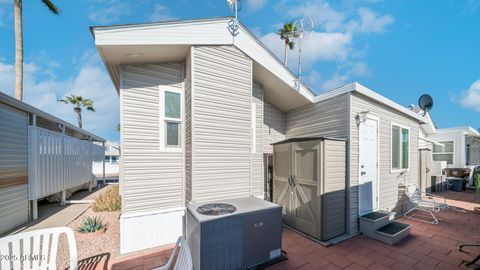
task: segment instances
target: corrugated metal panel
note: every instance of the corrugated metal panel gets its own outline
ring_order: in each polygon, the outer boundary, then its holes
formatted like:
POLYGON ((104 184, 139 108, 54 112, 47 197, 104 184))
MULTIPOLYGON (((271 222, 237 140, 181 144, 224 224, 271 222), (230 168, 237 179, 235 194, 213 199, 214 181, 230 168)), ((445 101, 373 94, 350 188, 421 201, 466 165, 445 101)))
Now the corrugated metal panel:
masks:
MULTIPOLYGON (((350 119, 351 133, 351 137, 350 150, 351 154, 350 175, 350 181, 352 186, 358 186, 358 128, 355 121, 355 116, 362 111, 369 111, 370 115, 379 117, 379 162, 379 184, 380 182, 379 203, 380 209, 394 211, 402 212, 404 201, 399 201, 399 191, 398 184, 408 182, 417 183, 419 178, 418 171, 418 157, 419 125, 418 120, 409 117, 393 109, 354 92, 351 97, 351 115, 350 119), (398 173, 391 173, 391 124, 393 123, 405 126, 410 127, 410 169, 403 176, 398 173)), ((358 207, 352 203, 351 208, 352 219, 358 215, 358 207)), ((351 198, 352 202, 358 202, 358 191, 354 188, 351 198)))
POLYGON ((122 100, 122 130, 123 150, 122 154, 123 164, 124 190, 123 197, 124 203, 122 207, 123 213, 159 210, 183 206, 183 186, 182 175, 183 167, 182 160, 184 155, 180 152, 166 152, 160 151, 160 136, 164 134, 159 122, 159 86, 163 85, 180 89, 183 87, 183 63, 171 63, 170 64, 148 65, 129 65, 123 67, 122 100))
POLYGON ((94 161, 104 160, 104 147, 92 143, 67 136, 41 128, 31 126, 28 128, 29 140, 29 199, 38 199, 93 181, 95 176, 92 173, 92 165, 94 161))
POLYGON ((192 89, 193 94, 192 105, 194 111, 193 130, 193 180, 192 184, 193 192, 193 200, 200 201, 237 197, 250 196, 250 188, 251 124, 252 72, 252 61, 236 48, 229 46, 200 46, 194 48, 193 68, 194 78, 192 89))
POLYGON ((0 188, 0 234, 9 230, 28 221, 29 208, 28 207, 28 190, 27 185, 18 185, 4 188, 0 188))
POLYGON ((257 84, 253 84, 253 92, 252 101, 255 106, 255 151, 251 157, 251 167, 252 195, 259 196, 263 196, 263 188, 264 184, 263 175, 263 153, 262 149, 263 141, 262 129, 263 119, 263 91, 261 87, 257 84))
POLYGON ((322 214, 323 230, 323 239, 326 240, 344 234, 346 226, 346 153, 346 145, 345 141, 325 140, 323 143, 323 167, 323 192, 322 196, 323 210, 322 214))
POLYGON ((266 101, 264 103, 263 135, 263 153, 273 153, 273 148, 271 144, 286 139, 286 114, 271 104, 266 101))
POLYGON ((28 180, 28 115, 22 112, 0 103, 0 234, 16 226, 28 221, 28 190, 27 186, 28 180))
MULTIPOLYGON (((191 173, 192 165, 192 115, 191 98, 192 68, 191 54, 189 53, 186 59, 185 70, 185 85, 184 83, 185 91, 185 154, 185 186, 186 190, 185 193, 187 202, 190 202, 192 197, 192 171, 191 173)), ((193 46, 190 50, 193 51, 193 46)))
POLYGON ((22 112, 0 103, 0 187, 22 184, 26 184, 28 179, 28 115, 22 112))

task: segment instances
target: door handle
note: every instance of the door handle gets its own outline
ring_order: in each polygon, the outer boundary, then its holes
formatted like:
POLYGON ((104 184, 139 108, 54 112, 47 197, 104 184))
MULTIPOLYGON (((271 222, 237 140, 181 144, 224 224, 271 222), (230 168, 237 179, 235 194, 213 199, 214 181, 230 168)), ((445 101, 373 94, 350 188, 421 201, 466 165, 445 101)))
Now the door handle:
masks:
POLYGON ((292 178, 292 186, 295 187, 296 185, 295 179, 295 175, 293 175, 292 178))

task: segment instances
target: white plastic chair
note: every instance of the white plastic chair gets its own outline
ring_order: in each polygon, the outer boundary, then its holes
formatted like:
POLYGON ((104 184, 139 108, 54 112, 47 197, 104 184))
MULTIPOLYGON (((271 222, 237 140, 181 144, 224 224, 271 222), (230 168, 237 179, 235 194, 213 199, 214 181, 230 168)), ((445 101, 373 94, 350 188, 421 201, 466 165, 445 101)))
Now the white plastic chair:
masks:
POLYGON ((434 224, 438 224, 439 220, 435 217, 434 212, 440 212, 441 210, 448 209, 448 206, 446 202, 446 198, 441 196, 435 195, 428 193, 423 193, 419 191, 418 187, 414 184, 409 183, 405 184, 406 190, 406 194, 410 201, 414 206, 404 214, 405 217, 411 219, 427 223, 434 224), (421 219, 415 218, 415 214, 411 214, 417 210, 423 211, 429 213, 432 217, 433 221, 429 222, 421 219))
POLYGON ((193 270, 193 264, 190 250, 187 243, 185 239, 181 236, 182 237, 179 237, 177 241, 173 251, 168 261, 165 265, 155 269, 156 270, 169 270, 171 267, 175 258, 177 252, 180 247, 180 252, 175 262, 174 268, 172 269, 177 270, 193 270))
POLYGON ((68 242, 70 254, 70 270, 77 270, 77 249, 73 229, 66 227, 59 227, 55 228, 44 229, 27 232, 24 232, 0 238, 0 253, 2 257, 0 261, 0 270, 35 269, 56 269, 56 260, 58 248, 58 241, 59 237, 62 233, 66 234, 68 242))

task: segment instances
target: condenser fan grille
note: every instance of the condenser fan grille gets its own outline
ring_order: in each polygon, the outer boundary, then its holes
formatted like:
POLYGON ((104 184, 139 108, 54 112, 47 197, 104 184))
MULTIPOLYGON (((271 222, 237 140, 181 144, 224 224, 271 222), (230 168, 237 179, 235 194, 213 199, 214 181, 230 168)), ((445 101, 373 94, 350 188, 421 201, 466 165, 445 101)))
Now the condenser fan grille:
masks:
POLYGON ((228 214, 235 212, 237 210, 236 207, 230 204, 220 203, 213 203, 211 204, 206 204, 201 206, 197 208, 196 212, 203 215, 218 216, 228 214))

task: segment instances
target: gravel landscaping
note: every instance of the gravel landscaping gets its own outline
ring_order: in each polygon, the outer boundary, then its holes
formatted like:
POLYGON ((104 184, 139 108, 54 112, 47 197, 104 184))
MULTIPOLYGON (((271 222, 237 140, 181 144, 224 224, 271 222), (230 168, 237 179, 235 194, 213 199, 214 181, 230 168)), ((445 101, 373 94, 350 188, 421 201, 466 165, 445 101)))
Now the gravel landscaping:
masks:
MULTIPOLYGON (((120 211, 106 212, 94 212, 91 207, 75 219, 67 226, 74 229, 77 246, 77 253, 79 264, 79 269, 93 269, 96 265, 109 263, 107 262, 119 254, 119 221, 120 211), (83 234, 76 231, 83 219, 88 216, 92 217, 99 216, 106 225, 106 230, 103 232, 89 233, 83 234)), ((69 266, 69 251, 66 237, 62 236, 59 242, 59 247, 57 263, 57 269, 67 269, 69 266)))

